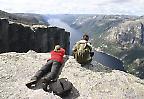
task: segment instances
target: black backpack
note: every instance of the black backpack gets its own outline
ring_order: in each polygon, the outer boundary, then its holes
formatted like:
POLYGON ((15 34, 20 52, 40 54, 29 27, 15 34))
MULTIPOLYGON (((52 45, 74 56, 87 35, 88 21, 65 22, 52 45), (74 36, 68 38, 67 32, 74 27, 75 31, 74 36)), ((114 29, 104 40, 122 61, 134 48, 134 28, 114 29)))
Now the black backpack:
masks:
POLYGON ((73 86, 71 82, 69 82, 67 78, 59 78, 61 79, 57 79, 57 81, 53 82, 52 81, 49 85, 49 90, 55 94, 61 97, 67 96, 71 91, 72 90, 72 86, 73 86))

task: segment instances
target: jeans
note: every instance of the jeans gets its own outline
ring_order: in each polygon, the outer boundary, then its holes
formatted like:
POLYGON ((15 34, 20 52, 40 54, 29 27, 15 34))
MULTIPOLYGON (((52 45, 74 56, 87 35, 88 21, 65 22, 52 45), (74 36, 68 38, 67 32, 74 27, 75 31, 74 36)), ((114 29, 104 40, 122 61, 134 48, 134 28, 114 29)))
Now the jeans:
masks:
POLYGON ((45 65, 41 67, 41 69, 36 72, 36 74, 31 78, 33 79, 37 78, 35 79, 40 80, 43 76, 44 78, 47 82, 48 82, 55 79, 59 76, 59 73, 61 69, 62 65, 61 63, 54 60, 48 60, 46 64, 45 65))

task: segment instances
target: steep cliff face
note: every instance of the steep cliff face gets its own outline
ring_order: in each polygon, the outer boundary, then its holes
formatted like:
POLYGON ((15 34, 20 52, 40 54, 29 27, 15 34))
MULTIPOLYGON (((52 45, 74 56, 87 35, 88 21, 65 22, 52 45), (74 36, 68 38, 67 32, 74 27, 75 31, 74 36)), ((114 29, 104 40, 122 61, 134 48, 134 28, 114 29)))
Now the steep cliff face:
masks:
POLYGON ((141 44, 144 45, 144 24, 141 24, 141 36, 142 40, 141 38, 141 44))
POLYGON ((142 45, 144 43, 144 39, 143 35, 144 33, 143 29, 144 31, 143 23, 144 22, 140 21, 136 20, 138 21, 127 21, 123 23, 116 27, 112 27, 105 35, 108 35, 103 39, 109 42, 115 42, 123 46, 131 48, 135 46, 133 45, 142 45))
POLYGON ((5 19, 1 20, 0 21, 0 44, 1 48, 0 46, 0 51, 3 52, 7 51, 9 49, 8 40, 8 32, 9 24, 7 20, 5 19), (6 41, 7 41, 7 42, 6 43, 6 41))
POLYGON ((115 56, 116 56, 123 61, 125 65, 125 69, 130 73, 135 75, 141 78, 144 78, 144 67, 139 64, 135 64, 135 62, 138 58, 139 59, 141 60, 144 56, 144 26, 143 28, 144 21, 143 19, 139 19, 137 20, 125 21, 117 26, 113 27, 106 32, 98 39, 96 41, 97 46, 99 46, 99 48, 105 52, 112 54, 115 56))
POLYGON ((125 54, 125 51, 129 51, 136 48, 143 48, 144 42, 144 26, 143 28, 144 21, 142 19, 138 19, 136 20, 126 20, 122 23, 121 23, 116 26, 112 27, 107 31, 102 34, 95 42, 96 42, 96 47, 100 47, 101 49, 102 50, 112 54, 117 55, 122 52, 122 53, 124 52, 125 54))
POLYGON ((39 52, 46 52, 52 50, 54 47, 54 45, 59 43, 60 45, 66 49, 66 53, 68 54, 69 50, 69 39, 70 33, 65 31, 64 29, 59 28, 55 27, 37 26, 32 26, 24 25, 16 23, 10 22, 6 19, 0 19, 0 46, 3 46, 0 48, 0 52, 16 51, 17 52, 26 52, 31 49, 36 51, 39 52))

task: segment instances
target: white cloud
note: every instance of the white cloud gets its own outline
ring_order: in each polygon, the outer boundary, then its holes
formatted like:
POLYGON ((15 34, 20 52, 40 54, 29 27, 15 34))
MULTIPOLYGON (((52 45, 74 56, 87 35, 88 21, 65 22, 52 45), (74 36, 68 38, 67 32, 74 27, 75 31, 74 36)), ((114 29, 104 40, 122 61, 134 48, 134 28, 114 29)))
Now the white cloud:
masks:
POLYGON ((144 0, 30 0, 0 0, 0 10, 2 10, 13 13, 21 13, 23 12, 28 13, 43 13, 47 14, 58 13, 67 13, 65 14, 72 13, 93 13, 98 14, 96 13, 107 14, 127 14, 140 15, 144 15, 144 10, 143 12, 144 6, 144 0))

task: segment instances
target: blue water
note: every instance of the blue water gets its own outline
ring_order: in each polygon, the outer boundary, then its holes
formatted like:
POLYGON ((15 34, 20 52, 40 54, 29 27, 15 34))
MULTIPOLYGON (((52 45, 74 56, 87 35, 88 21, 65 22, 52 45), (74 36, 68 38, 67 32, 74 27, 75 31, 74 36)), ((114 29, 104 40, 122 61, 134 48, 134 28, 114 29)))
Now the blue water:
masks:
POLYGON ((105 66, 109 67, 113 69, 120 70, 124 71, 123 62, 116 58, 105 53, 96 51, 95 51, 94 56, 93 60, 94 59, 98 62, 105 66))
MULTIPOLYGON (((123 64, 123 62, 116 58, 109 55, 108 54, 96 51, 95 52, 93 59, 94 60, 100 63, 105 66, 110 67, 110 68, 124 71, 123 64)), ((81 32, 76 30, 72 28, 68 25, 60 20, 61 19, 52 18, 48 20, 48 22, 50 25, 51 26, 56 26, 62 28, 63 28, 67 31, 70 32, 70 49, 72 49, 72 48, 75 43, 76 42, 81 39, 82 35, 82 34, 81 32)), ((71 50, 70 51, 71 53, 71 50)))

